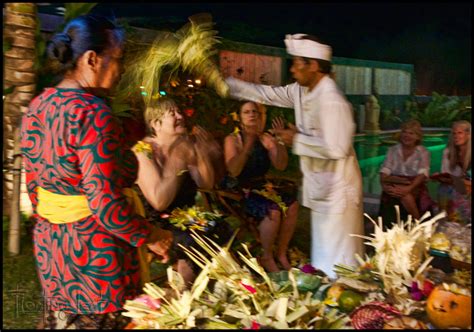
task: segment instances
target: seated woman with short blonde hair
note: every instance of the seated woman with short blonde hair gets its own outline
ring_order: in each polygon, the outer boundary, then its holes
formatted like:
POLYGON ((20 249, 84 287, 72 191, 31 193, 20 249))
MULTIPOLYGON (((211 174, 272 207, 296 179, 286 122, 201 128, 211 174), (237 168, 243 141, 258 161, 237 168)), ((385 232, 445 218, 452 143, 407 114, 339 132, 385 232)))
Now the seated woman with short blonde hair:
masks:
POLYGON ((418 219, 431 207, 433 203, 426 188, 426 181, 429 176, 430 166, 430 153, 425 147, 421 145, 423 133, 420 123, 416 120, 411 120, 402 124, 399 140, 399 143, 389 148, 387 154, 380 171, 380 177, 382 188, 382 192, 379 215, 382 216, 384 225, 387 226, 396 221, 394 213, 394 205, 399 205, 402 220, 406 220, 407 214, 412 215, 413 218, 418 219))
MULTIPOLYGON (((178 243, 188 248, 194 245, 198 248, 191 236, 189 229, 181 225, 171 223, 170 214, 177 213, 182 209, 194 208, 196 195, 198 187, 208 189, 213 188, 215 180, 215 171, 213 165, 213 157, 221 153, 219 144, 213 139, 212 135, 199 126, 195 126, 192 135, 188 134, 184 117, 175 101, 167 97, 162 97, 153 101, 147 108, 144 115, 150 134, 137 144, 133 149, 137 156, 139 163, 139 170, 137 183, 147 202, 146 206, 147 214, 152 223, 158 224, 167 229, 172 230, 174 239, 174 261, 176 270, 181 274, 188 286, 192 283, 198 271, 196 266, 178 245, 178 243)), ((224 243, 230 238, 232 230, 223 219, 200 227, 205 230, 206 235, 213 235, 213 240, 220 244, 224 243)))

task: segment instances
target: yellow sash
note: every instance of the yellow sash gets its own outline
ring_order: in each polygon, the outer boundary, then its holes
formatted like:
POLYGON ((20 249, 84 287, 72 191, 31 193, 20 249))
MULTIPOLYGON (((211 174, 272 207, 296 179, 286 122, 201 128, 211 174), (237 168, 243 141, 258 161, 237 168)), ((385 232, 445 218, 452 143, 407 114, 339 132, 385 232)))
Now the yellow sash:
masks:
MULTIPOLYGON (((37 213, 42 217, 48 219, 48 221, 54 224, 62 224, 74 222, 93 214, 89 207, 86 195, 68 195, 56 194, 39 187, 37 189, 38 198, 37 213)), ((150 281, 150 269, 147 255, 146 246, 137 247, 140 267, 140 275, 142 286, 146 283, 150 281)), ((132 207, 134 212, 140 216, 145 217, 145 210, 140 198, 135 190, 131 188, 123 188, 122 192, 125 195, 128 202, 132 207)))
MULTIPOLYGON (((37 213, 42 217, 48 219, 49 222, 56 224, 62 224, 74 222, 91 215, 92 213, 88 205, 87 197, 84 195, 65 195, 53 193, 40 187, 37 188, 38 198, 37 213)), ((122 192, 126 197, 129 204, 133 206, 134 213, 138 214, 143 217, 145 217, 145 209, 136 191, 131 188, 124 188, 122 192)))

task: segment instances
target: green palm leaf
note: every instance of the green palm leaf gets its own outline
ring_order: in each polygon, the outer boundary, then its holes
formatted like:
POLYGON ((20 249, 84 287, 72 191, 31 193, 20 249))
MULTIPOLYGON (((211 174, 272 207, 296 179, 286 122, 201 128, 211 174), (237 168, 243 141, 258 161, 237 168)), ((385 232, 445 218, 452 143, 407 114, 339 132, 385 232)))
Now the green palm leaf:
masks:
POLYGON ((226 96, 228 92, 228 87, 219 71, 217 66, 212 59, 217 51, 215 46, 219 41, 217 37, 217 31, 213 30, 213 23, 209 14, 199 14, 189 18, 190 22, 174 33, 163 33, 156 37, 153 43, 147 47, 129 39, 128 44, 132 46, 125 58, 125 70, 118 87, 118 98, 129 98, 135 89, 140 88, 144 103, 148 105, 152 99, 159 98, 160 84, 165 80, 170 81, 177 77, 179 72, 189 72, 204 78, 210 86, 214 87, 220 96, 226 96))

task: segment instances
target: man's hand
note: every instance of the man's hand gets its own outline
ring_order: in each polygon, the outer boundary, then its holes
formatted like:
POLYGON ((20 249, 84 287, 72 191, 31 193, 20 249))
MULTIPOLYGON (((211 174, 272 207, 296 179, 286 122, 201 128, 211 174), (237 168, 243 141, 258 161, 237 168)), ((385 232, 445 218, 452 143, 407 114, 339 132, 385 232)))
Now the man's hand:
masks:
POLYGON ((288 125, 288 129, 284 129, 274 128, 273 131, 278 139, 282 140, 287 146, 291 147, 293 142, 294 137, 297 132, 297 129, 293 124, 289 123, 288 125))
POLYGON ((272 129, 274 130, 285 129, 285 124, 284 119, 280 116, 276 117, 272 120, 272 129))

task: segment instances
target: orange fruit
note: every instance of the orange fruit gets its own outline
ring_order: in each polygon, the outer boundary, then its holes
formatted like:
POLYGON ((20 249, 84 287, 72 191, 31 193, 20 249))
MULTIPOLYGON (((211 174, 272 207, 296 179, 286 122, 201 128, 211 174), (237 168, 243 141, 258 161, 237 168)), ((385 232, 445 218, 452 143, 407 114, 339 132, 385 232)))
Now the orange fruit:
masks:
POLYGON ((426 311, 430 322, 438 329, 446 329, 455 328, 466 329, 470 327, 472 323, 471 318, 471 297, 466 295, 458 294, 449 291, 438 285, 430 294, 426 303, 426 311))

